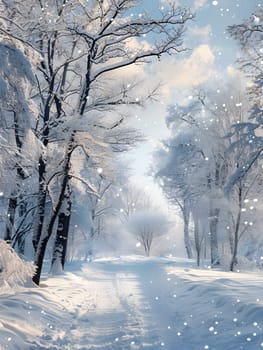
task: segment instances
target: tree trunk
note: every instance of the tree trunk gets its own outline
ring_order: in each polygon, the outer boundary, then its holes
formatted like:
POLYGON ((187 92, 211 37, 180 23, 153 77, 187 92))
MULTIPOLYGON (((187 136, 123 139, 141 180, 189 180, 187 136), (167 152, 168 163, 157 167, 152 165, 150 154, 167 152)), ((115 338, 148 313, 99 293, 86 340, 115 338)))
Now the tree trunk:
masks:
POLYGON ((212 209, 211 207, 209 216, 210 218, 210 235, 211 255, 211 264, 212 266, 219 265, 220 263, 219 255, 218 250, 218 240, 217 236, 218 222, 220 210, 219 208, 212 209))
MULTIPOLYGON (((6 228, 4 236, 4 240, 9 241, 13 240, 12 239, 13 228, 14 224, 17 206, 18 199, 17 196, 18 189, 17 189, 11 194, 11 198, 9 200, 7 214, 7 221, 6 228)), ((16 146, 18 150, 18 154, 20 155, 23 144, 23 137, 19 134, 21 134, 21 131, 19 123, 17 111, 13 111, 14 119, 14 134, 15 138, 16 146)), ((21 162, 19 160, 16 164, 16 183, 19 188, 20 182, 20 181, 25 179, 26 177, 24 171, 19 163, 21 162)), ((20 106, 16 107, 19 109, 20 106)))
POLYGON ((91 223, 89 235, 88 240, 89 238, 89 245, 86 253, 85 260, 88 260, 90 262, 92 261, 93 251, 93 243, 95 235, 95 220, 96 216, 95 214, 95 210, 94 207, 91 211, 91 223))
POLYGON ((203 259, 206 260, 207 260, 207 248, 208 250, 207 246, 208 244, 207 241, 208 241, 207 238, 207 234, 208 233, 204 232, 204 244, 203 255, 203 259))
POLYGON ((230 270, 234 272, 234 268, 237 263, 238 244, 239 240, 239 231, 241 219, 242 200, 242 186, 240 183, 239 187, 238 196, 238 212, 235 226, 234 239, 234 243, 233 252, 230 265, 230 270))
POLYGON ((70 162, 71 156, 74 150, 74 145, 73 147, 75 132, 73 132, 69 141, 67 149, 63 169, 63 177, 60 191, 58 201, 53 209, 49 223, 47 227, 46 232, 44 232, 40 238, 37 249, 34 262, 36 266, 36 270, 32 280, 38 285, 40 281, 40 279, 44 258, 47 244, 52 234, 54 225, 63 203, 64 198, 69 178, 70 162))
POLYGON ((4 236, 4 240, 7 241, 12 241, 12 233, 14 224, 15 216, 17 205, 17 197, 15 196, 9 199, 7 214, 7 221, 6 228, 4 236))
POLYGON ((199 235, 199 224, 198 219, 194 217, 194 234, 195 242, 195 246, 197 257, 197 266, 200 266, 200 259, 201 247, 201 243, 199 235))
POLYGON ((184 226, 184 240, 187 256, 190 260, 191 259, 193 258, 193 254, 192 252, 190 239, 189 230, 189 223, 190 213, 187 208, 186 210, 185 207, 183 212, 184 226))
POLYGON ((68 181, 67 176, 64 176, 64 181, 62 182, 66 182, 65 186, 62 186, 58 202, 55 208, 52 213, 46 232, 42 236, 39 241, 36 254, 34 264, 35 262, 36 268, 35 274, 33 277, 33 282, 39 285, 42 268, 45 254, 46 250, 47 244, 52 234, 54 225, 58 215, 58 213, 62 205, 65 190, 67 182, 68 181))
POLYGON ((68 241, 70 223, 71 211, 71 207, 72 203, 70 199, 70 192, 69 187, 66 194, 65 192, 64 204, 65 202, 65 210, 61 211, 58 218, 58 224, 54 246, 52 259, 51 268, 52 273, 56 274, 56 273, 64 270, 64 267, 66 256, 68 241))
POLYGON ((17 240, 17 244, 18 252, 19 255, 24 255, 25 251, 25 236, 23 235, 24 236, 19 236, 17 240))
POLYGON ((235 239, 234 238, 231 231, 228 232, 229 236, 229 242, 230 252, 232 256, 234 252, 234 244, 235 246, 234 241, 235 239))
POLYGON ((39 159, 39 165, 38 169, 39 173, 39 184, 38 205, 38 209, 37 218, 38 216, 37 226, 35 229, 32 240, 32 242, 34 249, 34 250, 36 254, 38 245, 41 235, 43 229, 43 225, 45 216, 46 196, 46 186, 45 182, 46 164, 42 154, 39 159))

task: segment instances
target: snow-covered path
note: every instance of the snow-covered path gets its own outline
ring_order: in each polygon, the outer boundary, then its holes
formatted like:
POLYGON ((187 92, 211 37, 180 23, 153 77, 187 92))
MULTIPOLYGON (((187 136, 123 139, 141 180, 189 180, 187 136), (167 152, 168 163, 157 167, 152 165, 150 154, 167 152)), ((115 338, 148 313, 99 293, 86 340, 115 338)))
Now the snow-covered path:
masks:
MULTIPOLYGON (((70 349, 141 349, 159 349, 161 342, 158 328, 152 313, 150 300, 145 296, 141 287, 141 281, 143 272, 142 266, 135 263, 117 263, 113 261, 105 261, 92 264, 83 265, 81 272, 74 271, 74 288, 65 293, 67 289, 67 285, 61 286, 65 281, 64 277, 61 278, 60 289, 55 293, 62 293, 58 297, 63 299, 65 309, 70 310, 72 324, 64 339, 64 347, 66 346, 70 349)), ((58 278, 48 280, 48 286, 56 289, 58 278)), ((72 276, 70 278, 72 282, 72 276)))
POLYGON ((42 288, 34 288, 11 295, 0 295, 1 314, 0 319, 0 349, 23 350, 43 349, 58 350, 85 350, 89 349, 110 350, 148 349, 155 350, 223 350, 250 350, 263 349, 263 286, 263 276, 259 273, 237 274, 191 268, 188 262, 171 261, 167 259, 140 259, 132 257, 119 259, 99 260, 90 264, 77 264, 69 266, 70 271, 59 277, 46 277, 42 283, 42 288))

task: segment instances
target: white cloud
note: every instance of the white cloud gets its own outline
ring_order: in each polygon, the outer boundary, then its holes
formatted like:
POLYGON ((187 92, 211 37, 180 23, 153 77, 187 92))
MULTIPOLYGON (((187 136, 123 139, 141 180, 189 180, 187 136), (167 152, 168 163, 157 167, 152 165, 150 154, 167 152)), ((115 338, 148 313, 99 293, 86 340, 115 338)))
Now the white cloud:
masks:
MULTIPOLYGON (((133 64, 122 68, 123 69, 115 70, 112 72, 108 73, 108 77, 112 77, 112 79, 120 81, 120 82, 127 81, 132 80, 130 81, 144 80, 145 78, 145 66, 142 64, 133 64)), ((151 45, 145 40, 138 41, 136 38, 130 38, 126 40, 126 48, 129 50, 133 53, 143 51, 147 51, 151 49, 151 45)), ((110 60, 112 64, 116 62, 122 61, 126 58, 117 58, 110 60)))
POLYGON ((174 88, 185 88, 185 89, 194 87, 206 82, 215 73, 213 65, 215 60, 215 57, 210 46, 206 44, 199 46, 193 50, 190 57, 175 60, 171 58, 169 58, 161 62, 158 66, 159 71, 157 76, 163 83, 162 91, 166 96, 170 96, 170 90, 174 88))
POLYGON ((207 42, 208 40, 209 42, 210 35, 212 31, 211 25, 207 24, 209 25, 207 25, 203 27, 193 26, 194 27, 189 27, 188 32, 191 35, 199 37, 202 40, 207 42))
POLYGON ((140 41, 136 38, 131 37, 126 40, 126 47, 132 50, 133 51, 139 51, 144 50, 146 51, 151 49, 152 47, 148 41, 144 40, 140 40, 140 41))
MULTIPOLYGON (((189 0, 187 5, 190 5, 193 10, 195 11, 203 7, 207 4, 207 0, 191 0, 190 2, 189 0)), ((166 4, 178 6, 186 5, 186 1, 174 0, 161 0, 161 3, 166 4)))
POLYGON ((180 3, 180 0, 161 0, 161 3, 171 5, 178 6, 182 5, 180 3))
POLYGON ((196 10, 205 6, 207 2, 207 0, 195 0, 193 4, 193 9, 196 10))
POLYGON ((240 70, 239 70, 232 65, 229 65, 227 68, 227 72, 230 77, 235 77, 240 76, 240 70))

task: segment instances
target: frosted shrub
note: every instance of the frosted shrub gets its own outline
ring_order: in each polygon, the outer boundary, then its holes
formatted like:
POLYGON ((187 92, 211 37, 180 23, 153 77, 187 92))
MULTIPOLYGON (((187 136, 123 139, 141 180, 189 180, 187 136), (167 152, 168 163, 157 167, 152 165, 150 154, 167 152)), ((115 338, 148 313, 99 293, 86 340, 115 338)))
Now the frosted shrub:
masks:
POLYGON ((33 263, 26 261, 22 260, 16 253, 13 248, 4 241, 0 239, 0 288, 5 285, 9 285, 10 287, 14 287, 18 285, 23 285, 31 279, 35 269, 33 263))

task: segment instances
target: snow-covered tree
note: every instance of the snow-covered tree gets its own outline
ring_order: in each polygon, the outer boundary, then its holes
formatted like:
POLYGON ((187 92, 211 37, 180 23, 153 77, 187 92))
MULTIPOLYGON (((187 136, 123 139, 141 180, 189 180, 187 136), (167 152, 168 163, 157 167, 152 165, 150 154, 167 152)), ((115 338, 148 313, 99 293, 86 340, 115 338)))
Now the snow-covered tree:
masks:
POLYGON ((233 25, 228 27, 228 31, 233 38, 239 42, 242 52, 241 58, 237 62, 240 69, 244 72, 248 79, 247 90, 251 104, 250 115, 249 119, 243 122, 239 121, 233 128, 240 136, 239 142, 235 144, 238 147, 243 147, 246 151, 247 156, 243 158, 242 166, 237 169, 229 184, 229 188, 243 177, 245 177, 252 167, 257 163, 258 159, 262 158, 263 147, 262 128, 263 106, 262 92, 263 78, 262 64, 263 56, 262 44, 263 36, 263 11, 259 7, 250 17, 240 24, 233 25))
POLYGON ((151 248, 153 241, 157 239, 163 235, 167 233, 168 224, 168 220, 165 214, 161 212, 155 211, 145 210, 141 210, 131 215, 129 219, 128 224, 130 231, 134 234, 138 241, 143 246, 146 256, 149 256, 151 248))
POLYGON ((179 208, 180 216, 182 216, 184 225, 184 242, 188 258, 193 258, 189 229, 191 204, 199 191, 189 183, 189 178, 192 178, 196 169, 193 163, 188 170, 188 162, 194 162, 195 155, 203 157, 195 145, 191 144, 193 135, 184 133, 179 136, 165 141, 160 149, 155 153, 155 164, 156 176, 164 193, 173 206, 179 208))
POLYGON ((249 225, 250 219, 246 218, 243 206, 243 202, 260 188, 259 174, 257 169, 251 169, 245 177, 234 183, 230 196, 228 186, 237 168, 242 167, 247 156, 246 148, 242 146, 240 133, 231 132, 231 125, 247 122, 249 114, 249 103, 245 91, 241 89, 240 78, 236 78, 218 92, 211 89, 205 94, 199 92, 195 101, 193 97, 187 106, 171 106, 168 111, 167 123, 171 131, 171 137, 163 142, 162 146, 155 155, 155 170, 164 192, 172 203, 179 207, 184 218, 185 246, 192 247, 194 242, 198 263, 200 259, 200 250, 209 237, 211 253, 211 263, 215 264, 220 259, 218 239, 228 239, 228 247, 231 258, 231 270, 236 263, 238 244, 246 231, 251 232, 249 225), (190 220, 193 224, 194 239, 190 241, 188 226, 190 220), (185 213, 189 216, 185 218, 185 213))
POLYGON ((100 161, 99 167, 103 168, 106 175, 105 159, 113 156, 109 144, 118 146, 130 143, 132 134, 126 124, 127 107, 142 106, 155 92, 155 86, 151 91, 138 95, 138 83, 125 79, 125 73, 128 68, 136 64, 146 64, 150 58, 159 58, 164 54, 176 54, 183 50, 182 39, 185 24, 192 16, 188 9, 172 6, 164 7, 156 18, 150 16, 146 11, 139 15, 130 13, 141 5, 139 1, 125 0, 82 3, 78 1, 48 1, 44 3, 31 0, 30 5, 25 7, 21 0, 7 2, 1 2, 1 6, 5 8, 5 16, 0 17, 8 26, 1 28, 1 32, 17 40, 26 47, 33 48, 39 56, 36 75, 37 85, 34 98, 40 106, 38 123, 35 130, 43 146, 39 161, 39 184, 38 225, 34 236, 35 262, 38 267, 34 282, 39 283, 42 264, 47 244, 53 232, 58 216, 65 206, 63 204, 68 185, 72 178, 73 167, 72 158, 80 147, 86 155, 87 161, 96 159, 100 161), (52 199, 51 212, 45 210, 48 197, 52 199), (52 158, 56 160, 58 166, 52 169, 52 158), (149 33, 155 33, 155 41, 151 41, 149 33), (120 72, 123 78, 114 79, 120 72))
POLYGON ((4 239, 18 244, 20 250, 23 251, 25 234, 29 232, 30 226, 21 213, 22 206, 25 213, 32 209, 32 201, 29 200, 32 194, 32 187, 28 187, 28 182, 32 181, 32 177, 35 172, 37 148, 37 144, 31 129, 34 123, 34 119, 32 110, 33 106, 29 99, 30 90, 34 79, 30 63, 22 52, 19 47, 15 47, 13 42, 4 37, 0 43, 0 58, 1 62, 0 73, 0 111, 1 133, 1 149, 2 169, 5 173, 0 184, 6 198, 8 198, 7 213, 7 221, 4 235, 4 239), (20 222, 15 226, 16 215, 21 217, 20 222), (8 186, 4 183, 8 177, 8 186), (20 208, 20 216, 16 211, 20 208))
MULTIPOLYGON (((167 124, 171 131, 171 137, 163 142, 160 149, 156 152, 154 170, 157 178, 165 194, 171 203, 179 209, 184 222, 184 240, 187 256, 192 259, 192 245, 190 237, 190 221, 191 213, 199 202, 206 203, 205 208, 208 209, 207 202, 207 198, 204 202, 204 196, 211 192, 211 174, 213 170, 213 162, 209 162, 211 149, 206 147, 204 141, 207 142, 209 135, 204 124, 207 118, 199 101, 193 101, 186 107, 172 106, 168 109, 167 124)), ((200 242, 195 235, 195 242, 197 250, 200 242)), ((205 222, 203 225, 207 226, 207 213, 205 222)), ((196 229, 196 235, 198 230, 196 229)))

